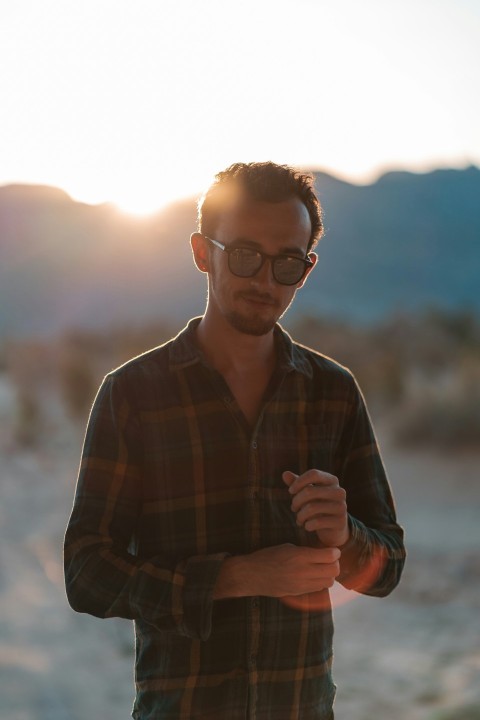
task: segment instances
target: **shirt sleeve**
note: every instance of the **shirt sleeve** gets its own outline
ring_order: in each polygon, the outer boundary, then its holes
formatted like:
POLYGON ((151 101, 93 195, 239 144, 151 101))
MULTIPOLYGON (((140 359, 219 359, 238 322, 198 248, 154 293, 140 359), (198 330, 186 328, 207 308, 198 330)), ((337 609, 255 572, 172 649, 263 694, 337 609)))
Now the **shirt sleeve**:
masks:
POLYGON ((159 629, 192 638, 207 639, 211 631, 214 585, 225 554, 191 557, 178 562, 171 558, 160 556, 141 558, 135 554, 134 547, 137 524, 141 519, 142 501, 142 443, 138 420, 117 375, 108 375, 102 384, 95 400, 88 423, 73 507, 65 537, 64 556, 65 581, 68 600, 74 610, 103 618, 114 617, 144 620, 159 629))
POLYGON ((364 399, 355 381, 353 381, 353 400, 350 413, 343 431, 339 455, 341 462, 339 469, 340 484, 345 488, 349 518, 350 538, 343 547, 340 564, 341 573, 337 580, 347 588, 369 595, 381 597, 388 595, 399 582, 405 561, 404 533, 402 528, 397 522, 394 500, 364 399))

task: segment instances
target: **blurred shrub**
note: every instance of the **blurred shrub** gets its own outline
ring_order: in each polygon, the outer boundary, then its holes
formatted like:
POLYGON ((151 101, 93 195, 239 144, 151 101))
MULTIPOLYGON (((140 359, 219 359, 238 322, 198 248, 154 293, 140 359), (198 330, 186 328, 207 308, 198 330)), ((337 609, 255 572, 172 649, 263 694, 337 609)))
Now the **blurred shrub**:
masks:
POLYGON ((292 333, 295 339, 304 344, 317 350, 349 368, 355 375, 370 404, 381 408, 399 402, 404 394, 405 374, 404 353, 398 351, 403 345, 402 340, 407 331, 402 322, 394 317, 386 326, 370 327, 352 326, 344 322, 339 322, 311 317, 304 317, 293 326, 292 333))
POLYGON ((82 422, 86 420, 100 382, 106 373, 135 356, 163 342, 170 337, 170 332, 165 325, 152 325, 142 328, 115 328, 107 332, 81 331, 72 331, 60 337, 58 350, 59 364, 58 372, 61 394, 66 410, 75 421, 82 422))
POLYGON ((62 398, 66 409, 71 418, 76 421, 85 421, 94 397, 97 385, 91 357, 87 352, 75 352, 75 349, 69 346, 64 350, 59 367, 59 379, 62 398))
MULTIPOLYGON (((331 357, 350 368, 358 379, 372 412, 390 420, 399 443, 431 444, 451 449, 480 444, 480 318, 466 311, 455 313, 431 309, 420 315, 397 315, 376 326, 354 326, 347 323, 316 317, 300 317, 290 328, 295 339, 331 357)), ((4 361, 18 395, 18 438, 25 443, 32 442, 41 420, 55 395, 71 418, 80 423, 84 422, 100 382, 106 373, 135 356, 168 340, 176 331, 165 322, 142 327, 123 327, 101 332, 87 331, 71 331, 54 340, 7 343, 4 349, 4 361)))
POLYGON ((480 450, 480 319, 473 313, 465 311, 453 313, 432 308, 417 316, 397 315, 378 325, 363 328, 312 317, 304 317, 293 326, 292 332, 297 339, 344 364, 354 372, 373 412, 388 414, 392 418, 395 438, 399 443, 423 445, 428 444, 446 448, 475 447, 480 450))
POLYGON ((16 413, 13 430, 13 438, 16 444, 24 448, 30 448, 35 446, 39 442, 41 433, 42 423, 42 414, 40 404, 34 391, 30 387, 18 388, 16 413))
POLYGON ((43 430, 64 420, 65 413, 77 423, 83 424, 86 419, 100 382, 106 373, 136 355, 164 342, 172 335, 170 329, 164 322, 142 328, 114 328, 108 331, 77 330, 68 332, 57 338, 37 339, 30 338, 5 341, 1 348, 0 363, 4 365, 6 377, 13 388, 16 400, 11 426, 15 440, 22 445, 31 445, 35 443, 43 430))
POLYGON ((22 447, 32 447, 39 443, 45 428, 45 414, 44 409, 45 401, 52 375, 52 349, 49 343, 41 342, 37 340, 26 340, 14 342, 5 342, 3 349, 3 363, 15 397, 15 407, 12 418, 11 431, 14 442, 22 447))
POLYGON ((7 354, 6 345, 4 342, 0 344, 0 374, 5 373, 7 369, 7 354))
POLYGON ((431 716, 431 720, 480 720, 480 705, 477 704, 473 705, 467 704, 469 705, 464 705, 437 711, 431 716))
POLYGON ((416 382, 412 382, 407 397, 403 403, 394 425, 396 437, 402 444, 417 445, 430 444, 448 449, 469 448, 480 448, 480 363, 474 362, 472 358, 466 358, 460 365, 442 376, 437 375, 432 378, 419 377, 416 382))

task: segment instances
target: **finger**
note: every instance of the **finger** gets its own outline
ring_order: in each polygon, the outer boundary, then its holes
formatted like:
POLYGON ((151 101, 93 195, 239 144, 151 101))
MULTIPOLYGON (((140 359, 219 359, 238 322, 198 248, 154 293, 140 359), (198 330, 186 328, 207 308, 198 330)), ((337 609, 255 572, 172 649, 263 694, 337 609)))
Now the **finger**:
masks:
POLYGON ((346 508, 336 503, 308 503, 300 508, 296 515, 297 520, 302 524, 314 517, 319 517, 327 519, 329 518, 346 518, 347 514, 346 508))
POLYGON ((345 523, 342 518, 330 516, 315 516, 301 523, 307 531, 330 531, 337 532, 343 529, 345 525, 345 523))
POLYGON ((326 472, 315 469, 312 469, 299 476, 296 476, 289 485, 289 492, 294 495, 305 487, 312 486, 312 487, 319 486, 338 486, 338 478, 326 472))
POLYGON ((348 513, 345 505, 341 506, 339 505, 311 504, 302 508, 296 515, 296 521, 297 525, 310 531, 315 530, 328 530, 326 529, 338 530, 346 526, 348 522, 348 513))
POLYGON ((289 486, 298 478, 298 475, 297 475, 291 471, 284 471, 282 475, 282 479, 288 487, 289 486))
POLYGON ((340 573, 340 564, 337 560, 336 562, 326 564, 318 565, 316 568, 315 573, 311 575, 308 581, 309 585, 319 579, 326 579, 330 578, 333 579, 337 577, 340 573))
POLYGON ((335 547, 318 548, 304 547, 302 549, 310 562, 314 564, 321 564, 323 565, 337 562, 340 559, 341 553, 339 549, 335 547))
POLYGON ((346 512, 347 503, 346 500, 346 493, 343 487, 328 487, 308 486, 300 491, 292 498, 291 505, 291 510, 297 513, 307 506, 315 507, 316 512, 323 512, 327 513, 336 512, 346 512))

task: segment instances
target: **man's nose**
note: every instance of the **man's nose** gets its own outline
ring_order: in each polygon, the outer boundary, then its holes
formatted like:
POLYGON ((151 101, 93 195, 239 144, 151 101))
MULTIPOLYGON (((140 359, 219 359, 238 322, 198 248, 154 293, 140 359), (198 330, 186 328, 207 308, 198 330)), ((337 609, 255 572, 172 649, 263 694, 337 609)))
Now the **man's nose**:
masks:
POLYGON ((266 257, 257 273, 251 278, 252 283, 264 286, 268 285, 273 287, 276 283, 273 274, 273 270, 272 259, 266 257))

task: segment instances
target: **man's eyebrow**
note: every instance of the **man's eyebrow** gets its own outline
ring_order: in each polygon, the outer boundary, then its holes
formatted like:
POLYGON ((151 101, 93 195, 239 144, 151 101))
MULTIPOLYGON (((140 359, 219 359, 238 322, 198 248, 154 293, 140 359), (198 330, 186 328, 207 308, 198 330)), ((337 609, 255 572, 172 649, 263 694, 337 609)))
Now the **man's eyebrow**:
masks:
MULTIPOLYGON (((256 250, 263 251, 262 246, 257 242, 244 237, 237 237, 229 246, 236 246, 249 247, 256 250)), ((301 247, 295 246, 285 246, 280 248, 278 254, 297 255, 304 256, 305 252, 301 247)))

